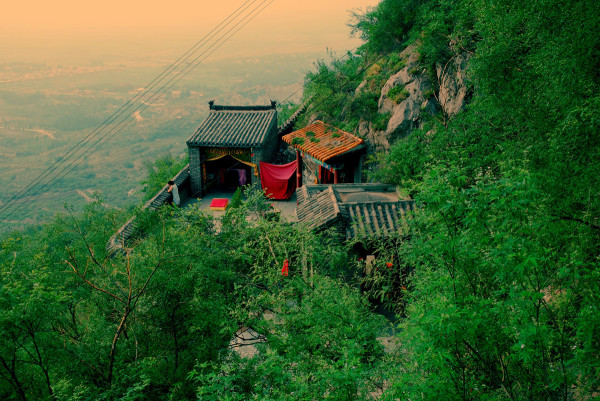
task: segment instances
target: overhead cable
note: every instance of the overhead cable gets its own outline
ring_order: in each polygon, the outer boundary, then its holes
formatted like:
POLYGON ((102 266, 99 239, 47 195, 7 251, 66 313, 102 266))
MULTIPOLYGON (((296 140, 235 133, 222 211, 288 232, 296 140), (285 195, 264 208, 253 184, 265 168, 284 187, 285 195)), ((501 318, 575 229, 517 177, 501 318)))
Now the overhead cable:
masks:
MULTIPOLYGON (((47 174, 42 175, 21 192, 21 199, 37 185, 37 190, 31 194, 13 210, 7 214, 8 209, 15 204, 14 200, 0 209, 0 219, 3 215, 10 216, 21 210, 25 210, 44 189, 50 190, 63 178, 74 170, 82 162, 81 158, 87 159, 87 155, 93 153, 132 122, 131 115, 138 111, 143 111, 190 72, 199 64, 212 54, 274 1, 275 0, 264 0, 242 17, 222 35, 215 40, 210 46, 197 56, 197 52, 226 27, 230 25, 258 0, 248 0, 233 13, 176 61, 135 96, 110 117, 102 124, 73 148, 68 157, 63 157, 46 170, 47 174), (72 157, 76 157, 45 184, 40 182, 68 161, 72 157), (106 133, 99 134, 122 115, 126 115, 106 133), (74 155, 99 135, 101 136, 78 156, 74 155), (163 80, 168 80, 154 92, 149 92, 163 80), (137 101, 141 103, 133 110, 129 110, 137 101), (186 63, 180 71, 173 73, 177 68, 186 63), (142 99, 150 93, 150 96, 142 99)), ((13 199, 19 199, 17 194, 13 199)))

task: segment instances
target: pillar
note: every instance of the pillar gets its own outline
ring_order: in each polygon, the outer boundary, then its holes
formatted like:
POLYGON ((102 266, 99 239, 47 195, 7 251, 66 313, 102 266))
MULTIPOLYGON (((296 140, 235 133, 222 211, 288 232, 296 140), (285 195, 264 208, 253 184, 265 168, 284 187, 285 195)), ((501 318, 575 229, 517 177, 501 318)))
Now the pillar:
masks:
POLYGON ((303 173, 302 169, 303 165, 301 152, 298 149, 296 152, 297 161, 296 180, 296 187, 301 189, 302 185, 302 175, 303 173))
POLYGON ((335 169, 333 169, 334 177, 334 184, 338 184, 339 182, 339 170, 335 169))
POLYGON ((191 146, 189 148, 189 157, 190 165, 189 163, 190 175, 190 197, 198 196, 202 196, 202 156, 199 147, 191 146))
POLYGON ((362 181, 362 170, 365 156, 363 153, 360 157, 358 164, 355 169, 354 172, 354 177, 353 182, 356 183, 361 183, 362 181))

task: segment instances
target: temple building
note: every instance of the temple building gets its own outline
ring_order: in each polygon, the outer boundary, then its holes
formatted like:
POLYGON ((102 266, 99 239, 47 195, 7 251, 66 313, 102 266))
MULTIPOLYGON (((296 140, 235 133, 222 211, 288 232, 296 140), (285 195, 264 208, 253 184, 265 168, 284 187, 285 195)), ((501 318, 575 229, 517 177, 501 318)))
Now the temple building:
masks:
POLYGON ((283 136, 282 140, 295 149, 298 167, 297 174, 297 188, 301 187, 304 180, 309 184, 361 183, 362 165, 366 150, 364 140, 321 121, 317 121, 301 129, 283 136))
POLYGON ((409 199, 400 199, 394 186, 376 183, 362 183, 364 184, 312 185, 305 185, 297 190, 297 217, 300 222, 315 230, 334 229, 342 239, 350 240, 354 239, 367 243, 379 243, 382 238, 387 238, 407 235, 408 231, 407 218, 411 218, 415 207, 414 201, 409 199))
POLYGON ((241 186, 249 185, 260 188, 260 162, 270 162, 274 159, 277 152, 278 144, 277 111, 275 102, 265 106, 230 106, 216 105, 211 101, 209 105, 209 114, 186 143, 189 151, 190 191, 192 197, 203 196, 209 191, 217 188, 231 190, 241 186))

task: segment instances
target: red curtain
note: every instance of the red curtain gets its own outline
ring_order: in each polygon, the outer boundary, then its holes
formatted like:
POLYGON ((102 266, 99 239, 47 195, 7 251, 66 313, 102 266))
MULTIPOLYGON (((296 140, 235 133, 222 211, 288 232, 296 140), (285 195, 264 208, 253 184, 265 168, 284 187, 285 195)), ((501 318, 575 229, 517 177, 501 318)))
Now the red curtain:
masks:
POLYGON ((296 188, 296 182, 295 175, 297 168, 297 163, 296 161, 283 165, 275 165, 260 161, 260 176, 262 188, 269 197, 277 200, 288 199, 294 192, 296 188))
POLYGON ((319 166, 319 183, 322 184, 327 184, 334 183, 334 175, 332 171, 321 166, 319 166))

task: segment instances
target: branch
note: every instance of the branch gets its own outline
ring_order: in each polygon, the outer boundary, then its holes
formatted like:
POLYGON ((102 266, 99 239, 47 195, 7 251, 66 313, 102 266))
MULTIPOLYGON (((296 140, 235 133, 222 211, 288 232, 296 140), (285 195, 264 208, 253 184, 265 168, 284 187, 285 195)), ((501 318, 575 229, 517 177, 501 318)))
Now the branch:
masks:
POLYGON ((99 377, 101 377, 104 381, 104 375, 100 370, 84 360, 84 359, 75 353, 74 351, 67 347, 63 348, 75 358, 79 360, 79 362, 86 366, 88 368, 92 371, 99 377))
POLYGON ((466 345, 470 352, 470 354, 474 356, 482 362, 485 366, 489 367, 489 378, 495 382, 501 388, 502 388, 505 393, 509 399, 514 399, 510 392, 509 393, 508 389, 503 385, 505 372, 503 366, 502 369, 503 378, 500 382, 495 375, 492 375, 491 368, 488 362, 480 355, 478 351, 471 346, 464 338, 462 342, 466 345))
POLYGON ((497 129, 499 129, 499 127, 483 115, 484 114, 478 113, 476 112, 477 115, 483 119, 492 126, 497 129))
POLYGON ((270 240, 266 234, 265 235, 266 240, 267 238, 269 248, 273 257, 275 262, 277 262, 277 258, 274 252, 271 241, 270 240))
POLYGON ((109 279, 112 283, 122 295, 126 295, 124 291, 106 270, 103 264, 99 262, 96 258, 92 248, 90 244, 89 244, 85 235, 82 231, 77 221, 69 210, 69 214, 76 228, 78 233, 82 239, 94 264, 96 264, 109 279))
POLYGON ((561 216, 553 214, 550 215, 557 218, 552 222, 560 221, 561 220, 572 221, 580 223, 585 225, 591 228, 596 230, 600 230, 600 226, 583 220, 578 218, 566 216, 561 216))
POLYGON ((115 333, 111 346, 111 350, 109 356, 109 362, 108 375, 107 382, 110 388, 112 382, 112 376, 116 351, 117 342, 124 327, 126 321, 132 309, 130 308, 131 302, 131 293, 127 300, 124 313, 115 333))
POLYGON ((65 261, 82 280, 87 284, 93 288, 110 296, 120 301, 120 302, 124 303, 124 300, 108 291, 99 287, 92 283, 88 280, 82 275, 80 273, 76 267, 70 262, 66 260, 65 261))
POLYGON ((133 305, 131 308, 132 311, 135 308, 138 301, 141 296, 145 291, 145 290, 151 279, 162 263, 168 260, 181 257, 189 256, 191 255, 172 255, 174 256, 167 257, 160 260, 158 262, 148 277, 136 296, 135 295, 133 305))
POLYGON ((74 217, 70 211, 69 210, 69 214, 76 228, 78 233, 82 239, 91 257, 93 262, 104 271, 105 270, 103 265, 98 262, 92 249, 86 238, 85 234, 82 231, 77 221, 74 217))
MULTIPOLYGON (((112 385, 112 380, 114 364, 114 359, 115 359, 117 343, 126 324, 128 317, 134 310, 138 301, 141 297, 151 279, 157 270, 164 261, 170 259, 177 257, 177 255, 162 259, 156 264, 156 265, 142 287, 136 295, 132 296, 133 291, 130 284, 130 291, 127 299, 125 303, 125 309, 112 341, 109 359, 108 375, 107 380, 109 387, 112 385)), ((129 263, 128 259, 127 272, 129 282, 131 283, 129 263)))

